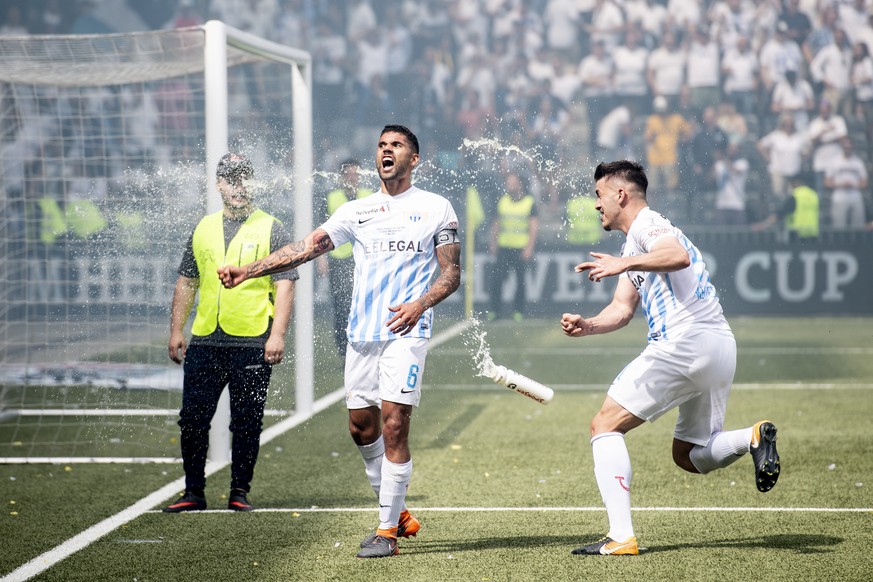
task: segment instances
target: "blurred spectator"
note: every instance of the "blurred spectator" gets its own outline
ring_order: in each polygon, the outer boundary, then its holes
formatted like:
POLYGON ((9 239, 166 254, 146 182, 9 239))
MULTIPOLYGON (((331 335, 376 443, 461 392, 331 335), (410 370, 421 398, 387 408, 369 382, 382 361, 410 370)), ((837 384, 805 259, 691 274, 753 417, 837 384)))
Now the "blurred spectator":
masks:
POLYGON ((801 46, 808 37, 812 29, 812 22, 808 15, 801 9, 800 0, 787 0, 784 4, 783 11, 779 18, 779 22, 785 23, 787 29, 786 32, 788 39, 801 46))
POLYGON ((695 115, 707 108, 716 106, 720 101, 720 58, 718 45, 710 37, 706 29, 701 26, 695 30, 687 52, 687 85, 690 90, 691 102, 695 115))
POLYGON ((60 0, 48 0, 38 19, 37 33, 42 34, 58 34, 63 32, 64 20, 64 15, 61 9, 60 0))
MULTIPOLYGON (((703 109, 698 126, 687 150, 688 164, 691 171, 686 190, 686 201, 689 205, 697 199, 704 199, 714 194, 715 190, 715 161, 723 157, 727 146, 727 135, 718 127, 715 107, 708 106, 703 109)), ((689 206, 685 211, 686 219, 693 214, 689 206)), ((678 208, 680 217, 683 210, 678 208)), ((676 209, 670 211, 676 214, 676 209)))
POLYGON ((547 0, 543 19, 546 26, 546 44, 552 51, 559 51, 567 57, 576 58, 577 46, 576 39, 579 15, 578 1, 574 0, 547 0))
POLYGON ((635 153, 633 145, 634 128, 633 123, 634 114, 631 103, 622 103, 605 114, 602 118, 593 120, 597 125, 596 143, 597 147, 596 157, 603 159, 635 159, 635 153))
POLYGON ((787 25, 783 22, 779 22, 773 36, 762 46, 759 56, 759 62, 762 82, 767 92, 772 91, 776 84, 785 78, 785 73, 790 70, 799 74, 803 71, 804 61, 803 54, 797 44, 790 40, 786 35, 787 25))
POLYGON ((611 58, 606 54, 604 41, 598 41, 593 44, 592 53, 583 58, 579 65, 578 72, 583 97, 585 101, 589 131, 589 143, 594 144, 598 124, 600 120, 609 110, 612 92, 613 64, 611 58))
POLYGON ((819 214, 820 204, 818 193, 804 182, 799 174, 790 178, 791 195, 783 199, 772 213, 764 220, 751 226, 753 231, 762 231, 781 223, 785 233, 790 241, 813 241, 819 236, 820 226, 820 218, 819 214))
POLYGON ((855 154, 853 143, 847 136, 840 140, 842 154, 826 167, 824 183, 826 187, 832 189, 830 214, 832 227, 846 229, 858 229, 863 228, 866 221, 864 193, 868 185, 868 175, 864 162, 855 154))
POLYGON ((873 58, 867 45, 859 41, 853 47, 853 58, 850 78, 854 94, 855 116, 861 123, 866 139, 867 160, 873 163, 873 153, 871 149, 873 145, 873 58))
POLYGON ((603 230, 599 214, 596 208, 596 199, 591 195, 577 193, 567 201, 565 213, 566 237, 567 242, 574 245, 589 245, 599 242, 602 236, 603 230))
POLYGON ((627 18, 627 25, 641 31, 644 45, 650 50, 654 49, 659 43, 669 15, 665 6, 661 3, 654 0, 630 0, 623 5, 627 18))
POLYGON ((739 36, 735 48, 731 49, 724 54, 721 65, 724 76, 724 83, 723 87, 725 94, 732 102, 739 113, 745 116, 752 116, 755 112, 756 93, 758 86, 758 73, 759 69, 757 55, 751 50, 749 38, 739 36))
POLYGON ((410 84, 410 69, 414 53, 411 33, 401 20, 397 11, 389 10, 386 15, 382 32, 387 38, 387 46, 390 57, 384 65, 387 75, 387 90, 398 97, 396 114, 405 119, 418 104, 409 101, 414 93, 405 90, 410 84))
POLYGON ((710 23, 710 35, 717 43, 723 53, 733 50, 741 38, 749 39, 753 37, 755 22, 754 5, 743 0, 726 0, 714 2, 711 7, 708 16, 710 23))
POLYGON ((837 3, 837 17, 839 28, 843 30, 847 36, 849 44, 853 44, 860 41, 869 25, 870 16, 873 15, 873 7, 869 0, 850 0, 837 3))
POLYGON ((716 216, 716 223, 725 226, 740 226, 745 225, 747 220, 746 209, 746 188, 748 180, 750 166, 749 161, 742 156, 738 143, 729 143, 725 157, 716 161, 715 166, 715 173, 717 190, 715 202, 716 216))
POLYGON ((609 51, 620 45, 621 40, 621 35, 625 28, 624 16, 620 8, 611 0, 595 0, 591 13, 591 22, 585 26, 587 31, 590 36, 590 42, 603 41, 609 51))
POLYGON ((272 37, 281 44, 288 46, 307 49, 311 46, 310 33, 314 23, 308 20, 303 0, 280 0, 278 19, 275 25, 276 29, 272 37))
MULTIPOLYGON (((378 22, 374 11, 369 0, 351 0, 350 4, 346 12, 347 16, 345 36, 351 42, 356 43, 372 32, 378 29, 378 22)), ((378 64, 381 66, 386 63, 382 61, 378 64)))
POLYGON ((526 275, 530 263, 534 256, 539 224, 535 199, 530 190, 530 181, 527 175, 510 170, 505 179, 505 192, 498 202, 496 210, 496 218, 492 224, 490 244, 490 252, 494 259, 491 276, 490 294, 491 308, 488 314, 489 319, 502 318, 505 313, 502 298, 502 292, 508 273, 515 273, 515 289, 512 301, 513 318, 520 322, 523 318, 525 301, 526 275))
POLYGON ((647 81, 654 95, 666 97, 668 109, 676 109, 679 105, 679 96, 685 83, 685 72, 687 59, 686 50, 678 44, 676 33, 668 30, 663 35, 659 46, 651 52, 647 65, 647 81))
POLYGON ((667 9, 672 25, 676 31, 683 32, 693 30, 703 23, 703 12, 700 0, 667 0, 667 9))
POLYGON ((767 167, 770 178, 770 190, 774 197, 780 200, 788 196, 789 192, 789 179, 799 175, 802 169, 806 148, 806 140, 804 135, 796 130, 794 119, 791 115, 783 114, 779 117, 777 128, 760 138, 757 143, 758 151, 767 163, 767 167))
POLYGON ((328 16, 324 16, 318 20, 317 31, 312 42, 311 51, 313 62, 313 78, 315 103, 314 116, 321 129, 331 122, 345 117, 347 112, 344 89, 345 67, 348 55, 348 47, 345 37, 340 33, 339 24, 330 20, 328 16))
POLYGON ((717 124, 727 137, 729 144, 743 145, 747 138, 749 132, 745 117, 738 113, 731 101, 724 101, 718 106, 717 115, 717 124))
POLYGON ((793 70, 787 70, 783 79, 778 82, 774 88, 771 98, 770 109, 775 115, 787 114, 793 116, 797 131, 805 131, 809 121, 809 113, 814 107, 814 93, 812 87, 806 80, 799 77, 797 72, 793 70))
POLYGON ((174 14, 172 18, 164 24, 163 28, 168 29, 184 28, 198 26, 203 24, 203 20, 198 13, 194 10, 193 0, 179 0, 174 14))
POLYGON ((819 94, 821 98, 828 100, 832 104, 834 111, 846 116, 850 110, 850 76, 852 59, 850 46, 845 33, 842 29, 838 28, 834 30, 834 41, 821 49, 809 64, 810 77, 821 87, 819 94))
POLYGON ((624 43, 612 51, 612 58, 614 66, 613 75, 613 91, 616 97, 626 102, 632 102, 636 113, 641 114, 649 111, 650 104, 646 79, 646 64, 650 51, 640 44, 641 37, 639 32, 635 29, 630 29, 625 35, 624 43))
POLYGON ((806 137, 812 150, 812 167, 815 175, 814 188, 820 194, 824 194, 824 173, 829 166, 842 156, 842 148, 840 144, 841 139, 848 135, 847 124, 843 117, 835 113, 832 104, 826 100, 822 100, 819 106, 819 115, 811 121, 806 131, 806 137))
POLYGON ((9 4, 4 15, 3 23, 0 26, 0 36, 20 36, 30 34, 27 28, 24 24, 22 14, 20 8, 14 4, 9 4))
POLYGON ((834 42, 834 30, 836 29, 837 13, 833 4, 829 3, 823 4, 819 14, 819 25, 813 29, 802 45, 803 53, 807 62, 811 62, 818 52, 826 46, 834 42))
POLYGON ((494 116, 494 111, 486 104, 482 103, 478 92, 472 88, 468 88, 462 93, 462 97, 456 120, 462 131, 463 137, 474 140, 481 138, 485 133, 486 128, 494 116))
POLYGON ((650 186, 648 198, 651 203, 664 206, 673 205, 677 200, 679 181, 679 149, 680 143, 688 141, 692 135, 693 129, 690 123, 678 113, 668 111, 668 104, 665 96, 657 95, 653 103, 653 113, 647 117, 644 135, 646 144, 647 169, 650 186), (653 198, 658 199, 663 196, 663 202, 652 202, 653 198))

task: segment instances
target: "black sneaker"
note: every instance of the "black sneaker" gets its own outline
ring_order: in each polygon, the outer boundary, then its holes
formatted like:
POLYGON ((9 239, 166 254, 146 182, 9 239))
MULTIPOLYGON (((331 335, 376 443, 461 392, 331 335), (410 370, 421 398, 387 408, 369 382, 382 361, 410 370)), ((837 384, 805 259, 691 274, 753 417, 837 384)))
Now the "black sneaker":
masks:
POLYGON ((399 551, 396 538, 389 537, 381 535, 376 535, 373 540, 358 552, 356 558, 378 558, 389 557, 397 555, 399 551))
POLYGON ((750 446, 750 450, 755 466, 755 474, 756 486, 760 492, 766 492, 773 488, 777 481, 780 473, 780 461, 776 446, 776 436, 777 430, 774 424, 765 420, 754 425, 752 438, 750 446))
POLYGON ((201 492, 186 491, 177 501, 161 510, 166 513, 176 513, 190 511, 198 511, 207 509, 207 503, 205 498, 201 492))
POLYGON ((228 504, 228 509, 235 511, 245 512, 249 512, 255 509, 253 505, 248 501, 246 492, 239 489, 235 489, 230 492, 228 504))

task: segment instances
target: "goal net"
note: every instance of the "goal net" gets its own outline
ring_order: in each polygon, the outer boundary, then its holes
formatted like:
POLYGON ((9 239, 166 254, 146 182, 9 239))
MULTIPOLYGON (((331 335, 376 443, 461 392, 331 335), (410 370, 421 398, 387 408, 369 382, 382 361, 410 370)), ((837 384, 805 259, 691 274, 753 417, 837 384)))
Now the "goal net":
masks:
MULTIPOLYGON (((84 36, 0 37, 0 456, 0 462, 79 460, 170 460, 179 457, 176 422, 181 399, 182 371, 168 360, 169 309, 179 261, 188 235, 203 215, 222 207, 214 183, 214 169, 223 153, 233 150, 251 157, 256 170, 258 205, 283 220, 294 237, 311 231, 311 98, 308 54, 263 40, 213 21, 201 27, 144 33, 84 36)), ((302 277, 297 286, 294 324, 297 356, 275 370, 268 406, 277 415, 312 408, 312 277, 302 277)))

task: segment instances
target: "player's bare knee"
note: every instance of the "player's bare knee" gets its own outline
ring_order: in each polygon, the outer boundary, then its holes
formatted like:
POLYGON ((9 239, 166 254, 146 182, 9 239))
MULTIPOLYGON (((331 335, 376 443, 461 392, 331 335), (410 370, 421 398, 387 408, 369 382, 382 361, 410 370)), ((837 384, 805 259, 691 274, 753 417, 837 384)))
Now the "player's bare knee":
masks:
POLYGON ((690 473, 699 474, 699 470, 695 467, 690 458, 690 449, 686 449, 683 447, 678 447, 674 446, 672 453, 673 460, 676 465, 682 469, 690 473))

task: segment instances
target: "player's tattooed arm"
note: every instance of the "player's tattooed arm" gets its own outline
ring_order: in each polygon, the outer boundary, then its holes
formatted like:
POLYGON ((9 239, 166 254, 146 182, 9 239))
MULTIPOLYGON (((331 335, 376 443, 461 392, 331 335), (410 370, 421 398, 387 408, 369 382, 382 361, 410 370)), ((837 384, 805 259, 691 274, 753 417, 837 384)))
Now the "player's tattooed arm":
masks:
POLYGON ((302 240, 282 247, 266 257, 247 265, 239 266, 228 265, 218 269, 218 275, 223 285, 227 288, 233 288, 248 279, 290 270, 334 249, 334 245, 326 232, 319 227, 302 240))
POLYGON ((440 246, 436 248, 436 252, 440 273, 427 293, 418 300, 424 310, 434 306, 442 301, 453 293, 460 287, 461 273, 460 261, 461 247, 459 243, 453 243, 440 246))
POLYGON ((279 249, 267 256, 246 266, 247 278, 259 277, 289 270, 310 261, 334 248, 333 244, 328 234, 319 227, 302 240, 291 243, 279 249))

